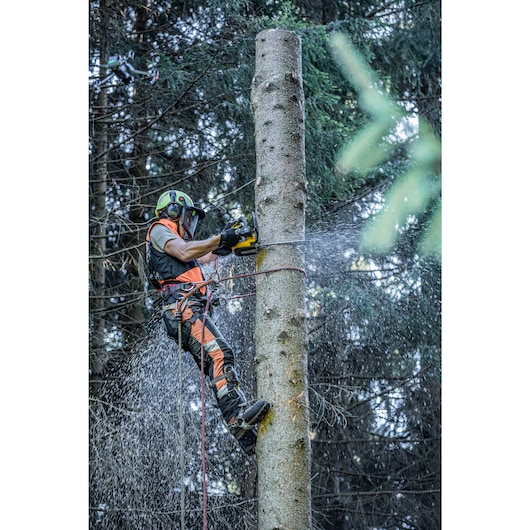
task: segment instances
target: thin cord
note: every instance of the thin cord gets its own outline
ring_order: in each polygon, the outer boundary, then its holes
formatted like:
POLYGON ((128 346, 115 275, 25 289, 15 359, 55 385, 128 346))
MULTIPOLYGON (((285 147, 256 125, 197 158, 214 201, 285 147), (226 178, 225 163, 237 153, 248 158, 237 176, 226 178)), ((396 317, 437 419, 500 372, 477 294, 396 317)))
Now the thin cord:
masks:
POLYGON ((179 421, 180 453, 181 489, 180 499, 181 505, 181 530, 185 530, 185 498, 184 479, 185 475, 184 466, 184 425, 183 416, 184 418, 183 409, 183 360, 182 337, 182 318, 179 311, 178 329, 179 363, 179 386, 180 390, 179 395, 180 404, 179 405, 179 421))

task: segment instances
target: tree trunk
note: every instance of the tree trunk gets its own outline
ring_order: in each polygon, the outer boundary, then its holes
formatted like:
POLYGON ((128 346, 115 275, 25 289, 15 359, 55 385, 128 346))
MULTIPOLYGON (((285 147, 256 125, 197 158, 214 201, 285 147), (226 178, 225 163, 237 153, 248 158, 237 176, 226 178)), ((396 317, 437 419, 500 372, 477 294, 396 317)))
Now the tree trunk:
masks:
MULTIPOLYGON (((145 222, 144 214, 145 209, 140 200, 147 188, 147 161, 149 150, 148 114, 146 107, 140 107, 133 125, 133 152, 131 158, 130 174, 132 178, 131 195, 131 204, 129 214, 129 220, 136 226, 142 226, 145 222)), ((122 264, 127 270, 128 293, 141 293, 144 289, 144 275, 139 273, 139 267, 144 251, 145 232, 141 230, 136 230, 125 236, 123 241, 124 247, 132 249, 123 258, 122 264)), ((145 4, 140 4, 135 8, 136 59, 140 70, 147 71, 146 50, 149 46, 144 41, 148 30, 147 26, 148 8, 145 4)), ((136 297, 137 301, 129 303, 125 311, 127 315, 122 320, 122 324, 127 336, 132 338, 131 342, 137 340, 139 327, 144 325, 144 300, 140 297, 136 297)), ((141 100, 146 95, 137 89, 134 96, 141 100)))
MULTIPOLYGON (((91 390, 94 396, 98 394, 100 385, 99 381, 107 362, 107 357, 104 346, 105 328, 106 323, 105 314, 106 272, 104 256, 107 250, 107 234, 105 222, 105 206, 107 190, 108 166, 108 126, 106 118, 107 108, 107 94, 106 89, 101 89, 95 114, 92 134, 95 139, 95 164, 94 173, 96 181, 90 184, 90 214, 91 224, 89 253, 95 257, 89 264, 90 290, 90 311, 91 317, 89 351, 89 361, 91 390)), ((101 37, 100 65, 105 65, 108 61, 107 38, 105 31, 101 37)), ((103 0, 100 7, 101 16, 104 16, 106 4, 103 0)), ((102 67, 102 74, 106 70, 102 67)))
POLYGON ((310 457, 306 341, 305 328, 303 254, 296 244, 275 245, 279 242, 304 240, 305 234, 305 213, 306 191, 304 128, 304 102, 301 61, 301 41, 295 33, 279 29, 261 31, 256 38, 256 70, 252 85, 252 109, 254 114, 257 168, 255 194, 261 248, 257 257, 257 272, 281 269, 267 274, 258 274, 256 278, 256 368, 258 395, 273 402, 273 408, 261 426, 257 447, 259 512, 259 530, 307 530, 311 528, 310 457))

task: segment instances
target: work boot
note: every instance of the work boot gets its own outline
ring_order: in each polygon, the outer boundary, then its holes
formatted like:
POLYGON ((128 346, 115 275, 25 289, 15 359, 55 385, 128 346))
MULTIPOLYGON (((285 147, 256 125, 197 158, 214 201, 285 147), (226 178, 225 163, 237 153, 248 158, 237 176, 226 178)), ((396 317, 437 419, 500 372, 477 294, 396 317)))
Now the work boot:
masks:
POLYGON ((264 400, 258 400, 255 404, 239 412, 238 416, 234 418, 229 422, 228 426, 231 433, 239 442, 244 451, 248 454, 252 454, 255 444, 257 436, 257 425, 265 416, 271 407, 270 403, 264 400))

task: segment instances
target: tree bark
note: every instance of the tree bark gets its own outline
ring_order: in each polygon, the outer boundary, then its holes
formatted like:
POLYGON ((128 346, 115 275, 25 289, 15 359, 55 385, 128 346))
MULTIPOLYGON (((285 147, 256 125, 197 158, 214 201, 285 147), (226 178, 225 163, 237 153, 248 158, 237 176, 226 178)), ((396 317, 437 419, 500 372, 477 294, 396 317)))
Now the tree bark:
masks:
POLYGON ((261 425, 257 447, 259 515, 259 530, 287 529, 292 530, 307 530, 311 528, 310 456, 305 317, 304 257, 297 245, 275 243, 304 240, 305 234, 306 178, 305 171, 304 99, 301 60, 301 41, 295 33, 280 29, 260 31, 256 39, 256 67, 251 96, 255 125, 256 157, 257 168, 255 189, 256 209, 259 225, 260 248, 256 261, 257 272, 277 271, 256 276, 256 369, 258 396, 273 402, 273 408, 261 425))

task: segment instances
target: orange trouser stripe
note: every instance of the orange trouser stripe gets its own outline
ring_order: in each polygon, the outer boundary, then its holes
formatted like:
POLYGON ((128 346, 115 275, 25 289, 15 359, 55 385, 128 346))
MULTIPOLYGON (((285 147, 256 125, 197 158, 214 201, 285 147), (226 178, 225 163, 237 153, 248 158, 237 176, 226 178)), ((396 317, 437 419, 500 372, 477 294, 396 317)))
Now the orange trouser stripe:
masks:
MULTIPOLYGON (((220 348, 214 335, 203 322, 202 319, 198 318, 191 324, 191 334, 203 347, 206 354, 210 355, 214 362, 213 377, 215 378, 223 374, 224 361, 225 359, 222 349, 220 348)), ((183 321, 188 320, 193 314, 190 308, 185 308, 182 314, 183 321)), ((215 383, 218 390, 222 388, 226 384, 226 380, 223 379, 215 383)))

